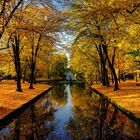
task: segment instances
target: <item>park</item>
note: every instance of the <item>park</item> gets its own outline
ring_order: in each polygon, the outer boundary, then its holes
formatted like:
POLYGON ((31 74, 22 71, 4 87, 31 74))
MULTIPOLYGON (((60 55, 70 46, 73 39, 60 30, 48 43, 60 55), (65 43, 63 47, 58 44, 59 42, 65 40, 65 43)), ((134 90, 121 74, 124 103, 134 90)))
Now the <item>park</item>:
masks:
POLYGON ((0 140, 130 140, 140 140, 140 31, 140 1, 138 0, 53 0, 1 0, 0 3, 0 140))

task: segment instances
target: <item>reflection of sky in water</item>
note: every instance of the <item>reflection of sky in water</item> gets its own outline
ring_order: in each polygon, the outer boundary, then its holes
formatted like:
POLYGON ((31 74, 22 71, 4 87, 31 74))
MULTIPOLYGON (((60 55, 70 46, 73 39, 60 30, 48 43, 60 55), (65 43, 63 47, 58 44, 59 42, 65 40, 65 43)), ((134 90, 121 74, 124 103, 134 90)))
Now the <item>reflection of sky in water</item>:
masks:
MULTIPOLYGON (((55 114, 54 117, 55 118, 53 122, 52 122, 54 126, 55 124, 55 130, 49 134, 48 139, 62 139, 60 140, 68 139, 66 140, 72 139, 70 135, 66 130, 65 127, 66 125, 69 121, 73 115, 72 108, 73 107, 71 99, 70 85, 64 85, 65 87, 65 92, 67 95, 67 101, 64 107, 63 108, 59 108, 55 114)), ((48 122, 47 125, 50 126, 51 126, 51 122, 48 122)))
POLYGON ((116 108, 109 104, 105 101, 100 99, 100 97, 93 93, 93 98, 86 94, 86 96, 78 85, 77 89, 75 86, 65 85, 58 85, 62 87, 60 88, 54 86, 55 90, 52 90, 52 94, 48 95, 48 94, 45 95, 33 105, 32 105, 24 112, 9 124, 0 130, 0 140, 41 140, 69 140, 78 139, 87 140, 91 139, 95 140, 104 139, 104 138, 113 140, 114 138, 118 140, 127 139, 139 140, 140 138, 139 129, 139 125, 137 125, 123 115, 123 121, 121 117, 121 112, 115 112, 116 108), (60 100, 63 102, 58 102, 57 106, 51 103, 52 96, 54 100, 60 100), (74 103, 76 99, 84 108, 79 110, 80 106, 74 103), (64 103, 63 106, 62 108, 61 103, 64 103))

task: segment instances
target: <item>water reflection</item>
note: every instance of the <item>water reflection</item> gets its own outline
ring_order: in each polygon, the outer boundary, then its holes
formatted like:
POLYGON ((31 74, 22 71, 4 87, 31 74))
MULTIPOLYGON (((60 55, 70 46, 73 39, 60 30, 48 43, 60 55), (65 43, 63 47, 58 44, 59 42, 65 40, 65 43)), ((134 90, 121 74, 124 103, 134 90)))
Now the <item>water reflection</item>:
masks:
POLYGON ((116 108, 109 104, 108 101, 94 93, 92 93, 90 88, 85 88, 84 86, 72 85, 55 85, 52 91, 41 98, 34 104, 33 104, 22 113, 14 119, 11 123, 0 130, 0 140, 130 140, 140 140, 140 126, 134 122, 129 119, 116 108))
POLYGON ((45 121, 52 120, 53 118, 54 112, 52 108, 52 105, 50 101, 49 94, 48 94, 44 96, 44 97, 37 101, 37 103, 32 105, 25 111, 8 125, 0 131, 0 140, 42 140, 47 136, 49 132, 53 130, 53 128, 49 128, 49 129, 45 127, 45 121))
MULTIPOLYGON (((74 109, 75 111, 74 116, 69 123, 68 129, 72 132, 71 133, 76 140, 90 140, 88 139, 95 140, 125 140, 132 139, 137 140, 135 139, 140 139, 140 132, 139 125, 130 120, 124 115, 116 108, 111 105, 113 104, 109 104, 108 101, 101 97, 100 97, 94 93, 93 94, 89 94, 85 91, 82 92, 82 94, 77 94, 75 89, 74 88, 72 94, 73 99, 73 103, 75 107, 74 109)), ((81 92, 77 91, 80 93, 81 93, 81 92)))
POLYGON ((53 122, 51 123, 53 123, 55 127, 54 131, 51 132, 48 136, 48 140, 70 140, 72 139, 71 134, 67 131, 66 126, 69 121, 72 117, 73 116, 72 107, 73 107, 72 102, 71 92, 70 88, 70 84, 66 84, 68 85, 64 85, 64 92, 66 95, 66 102, 64 106, 63 107, 59 107, 58 106, 57 111, 54 115, 54 119, 55 118, 53 122))

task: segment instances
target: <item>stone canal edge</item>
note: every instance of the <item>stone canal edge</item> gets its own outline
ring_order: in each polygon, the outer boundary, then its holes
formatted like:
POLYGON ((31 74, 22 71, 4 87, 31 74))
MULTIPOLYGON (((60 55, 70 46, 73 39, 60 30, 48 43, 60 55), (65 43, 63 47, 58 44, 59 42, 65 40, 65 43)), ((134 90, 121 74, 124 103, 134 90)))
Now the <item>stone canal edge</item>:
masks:
POLYGON ((0 120, 0 130, 5 126, 11 122, 13 121, 11 120, 13 120, 19 115, 23 112, 32 104, 33 104, 38 100, 44 95, 48 93, 48 92, 54 87, 50 86, 48 88, 34 97, 26 102, 26 103, 23 104, 6 115, 2 118, 0 120))
POLYGON ((124 114, 130 119, 132 120, 139 125, 140 125, 140 118, 139 118, 132 112, 123 107, 114 101, 112 101, 114 100, 110 98, 101 92, 96 89, 92 87, 91 89, 97 94, 102 97, 102 98, 110 103, 116 108, 122 112, 124 114))

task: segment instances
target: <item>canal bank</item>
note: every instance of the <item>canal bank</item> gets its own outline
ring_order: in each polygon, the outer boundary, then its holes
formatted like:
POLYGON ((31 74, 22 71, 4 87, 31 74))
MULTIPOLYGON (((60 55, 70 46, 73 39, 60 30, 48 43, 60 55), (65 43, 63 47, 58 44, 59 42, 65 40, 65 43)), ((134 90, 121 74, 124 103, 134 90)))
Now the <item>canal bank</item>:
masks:
POLYGON ((140 86, 136 86, 136 85, 135 81, 127 81, 125 82, 121 82, 120 85, 120 90, 114 91, 113 90, 113 85, 112 85, 109 87, 104 87, 98 84, 99 85, 92 85, 92 89, 98 94, 107 100, 115 106, 127 116, 134 121, 139 124, 140 124, 140 92, 140 86))
POLYGON ((0 128, 1 128, 6 124, 10 122, 13 118, 19 115, 23 111, 31 104, 35 102, 42 96, 48 92, 53 87, 46 85, 41 84, 43 85, 38 84, 34 85, 34 89, 29 89, 29 84, 27 83, 22 83, 22 86, 23 92, 17 92, 16 89, 16 83, 13 81, 1 81, 0 86, 0 120, 0 128))
POLYGON ((89 92, 89 88, 82 84, 71 84, 64 84, 60 85, 60 84, 53 85, 52 90, 42 96, 35 102, 29 105, 23 112, 18 115, 10 122, 2 128, 0 130, 0 140, 43 140, 100 140, 105 140, 104 137, 107 140, 111 139, 114 140, 121 140, 130 139, 139 140, 140 136, 139 129, 139 125, 138 125, 118 110, 111 104, 105 100, 100 96, 94 92, 89 92))

